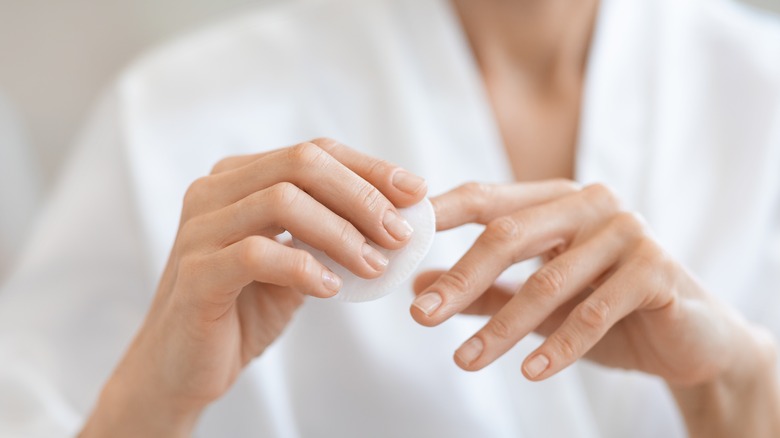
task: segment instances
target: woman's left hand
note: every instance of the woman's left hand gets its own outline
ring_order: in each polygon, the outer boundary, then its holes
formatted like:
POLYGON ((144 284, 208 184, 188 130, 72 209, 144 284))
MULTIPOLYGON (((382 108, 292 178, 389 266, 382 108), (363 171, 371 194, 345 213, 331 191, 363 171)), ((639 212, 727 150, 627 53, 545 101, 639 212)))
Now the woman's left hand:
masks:
POLYGON ((457 313, 492 315, 488 323, 455 352, 455 362, 465 370, 475 371, 489 365, 532 331, 547 336, 543 343, 525 359, 521 370, 531 380, 544 380, 584 357, 607 366, 637 370, 660 376, 671 384, 686 386, 706 382, 755 360, 757 352, 768 351, 766 336, 706 292, 688 271, 668 255, 653 238, 639 215, 623 210, 613 191, 599 184, 580 189, 568 180, 504 185, 467 184, 433 199, 440 231, 469 223, 486 224, 486 229, 467 253, 448 271, 423 273, 415 282, 416 298, 410 312, 418 323, 434 327, 457 313), (494 283, 498 276, 512 264, 540 256, 545 263, 518 289, 494 283))

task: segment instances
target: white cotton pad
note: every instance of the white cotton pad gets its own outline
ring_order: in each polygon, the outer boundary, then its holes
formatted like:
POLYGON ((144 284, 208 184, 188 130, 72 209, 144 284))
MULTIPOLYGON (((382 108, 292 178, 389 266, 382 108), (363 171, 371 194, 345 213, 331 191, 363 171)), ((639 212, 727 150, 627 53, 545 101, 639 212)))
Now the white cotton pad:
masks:
POLYGON ((388 258, 389 263, 384 274, 376 279, 362 279, 334 261, 322 251, 314 248, 299 240, 293 238, 293 245, 310 253, 320 262, 342 278, 343 282, 342 288, 334 298, 344 301, 353 302, 371 301, 392 293, 412 275, 430 249, 435 233, 435 216, 431 202, 427 198, 415 205, 398 211, 408 221, 414 231, 409 241, 404 247, 398 250, 389 250, 381 247, 370 241, 368 243, 388 258))

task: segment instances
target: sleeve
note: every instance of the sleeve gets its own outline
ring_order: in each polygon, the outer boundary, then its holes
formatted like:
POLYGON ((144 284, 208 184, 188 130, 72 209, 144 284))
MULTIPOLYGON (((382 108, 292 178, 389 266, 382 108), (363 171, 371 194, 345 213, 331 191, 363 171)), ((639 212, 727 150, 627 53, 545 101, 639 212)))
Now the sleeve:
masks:
POLYGON ((0 291, 0 436, 62 436, 75 434, 92 407, 101 388, 140 324, 153 295, 154 283, 145 259, 137 210, 133 203, 132 189, 125 158, 119 103, 115 94, 110 93, 101 102, 52 194, 35 225, 21 258, 0 291))

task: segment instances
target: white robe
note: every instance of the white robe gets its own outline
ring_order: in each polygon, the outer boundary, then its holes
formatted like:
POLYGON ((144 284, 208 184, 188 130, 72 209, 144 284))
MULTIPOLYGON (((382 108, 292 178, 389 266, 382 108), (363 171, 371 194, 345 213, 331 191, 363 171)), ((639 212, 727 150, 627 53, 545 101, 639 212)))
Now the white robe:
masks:
MULTIPOLYGON (((185 38, 145 57, 122 75, 103 100, 43 217, 21 265, 0 297, 0 436, 75 433, 145 314, 176 230, 182 196, 188 184, 224 156, 276 148, 318 136, 331 136, 426 177, 433 195, 468 181, 506 182, 512 175, 476 66, 453 11, 445 0, 336 0, 324 2, 287 2, 185 38)), ((576 167, 577 180, 612 185, 628 206, 644 214, 663 246, 701 278, 708 290, 780 336, 780 28, 777 22, 723 1, 605 0, 600 9, 586 80, 576 167)), ((310 298, 280 339, 245 371, 233 389, 204 413, 196 432, 199 436, 470 437, 683 437, 685 428, 663 382, 651 376, 580 363, 541 383, 528 383, 520 373, 521 360, 540 340, 532 335, 484 371, 465 373, 452 363, 452 352, 486 321, 480 317, 457 317, 436 328, 421 328, 407 314, 412 295, 407 288, 378 301, 358 305, 310 298)), ((472 226, 438 235, 424 267, 448 267, 467 249, 481 229, 472 226)))
POLYGON ((40 175, 28 148, 23 129, 16 110, 4 94, 0 90, 0 212, 0 271, 0 282, 4 279, 23 244, 26 235, 30 228, 29 224, 39 203, 40 175))

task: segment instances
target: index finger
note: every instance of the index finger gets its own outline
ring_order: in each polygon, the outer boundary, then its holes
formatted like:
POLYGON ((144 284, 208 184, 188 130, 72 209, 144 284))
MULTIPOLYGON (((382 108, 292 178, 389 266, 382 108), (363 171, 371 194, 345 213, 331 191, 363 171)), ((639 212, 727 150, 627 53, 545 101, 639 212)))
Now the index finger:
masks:
POLYGON ((499 217, 508 215, 518 210, 545 203, 580 190, 579 185, 575 182, 563 179, 548 180, 507 184, 499 184, 467 183, 448 192, 431 199, 436 214, 437 230, 442 231, 457 227, 469 223, 486 224, 499 217))
POLYGON ((411 206, 421 201, 427 192, 427 185, 424 179, 400 167, 385 160, 372 157, 357 151, 335 140, 328 138, 318 138, 310 141, 324 150, 338 161, 375 187, 397 207, 401 208, 411 206))

